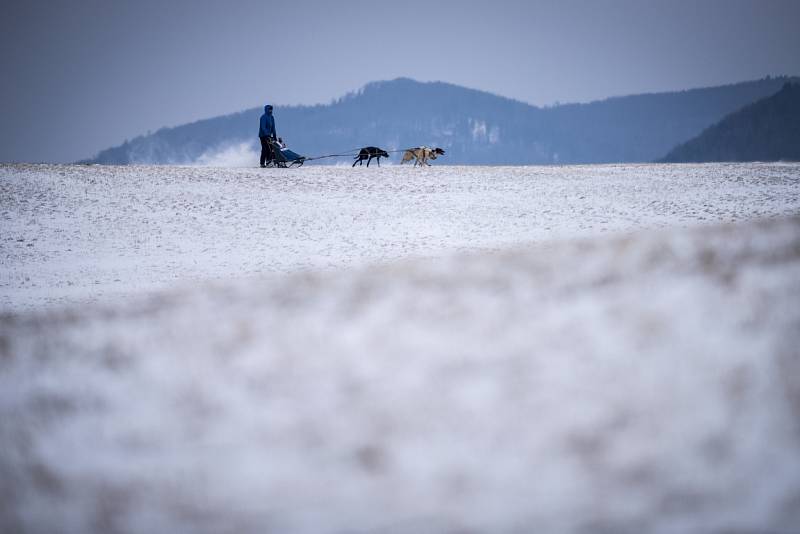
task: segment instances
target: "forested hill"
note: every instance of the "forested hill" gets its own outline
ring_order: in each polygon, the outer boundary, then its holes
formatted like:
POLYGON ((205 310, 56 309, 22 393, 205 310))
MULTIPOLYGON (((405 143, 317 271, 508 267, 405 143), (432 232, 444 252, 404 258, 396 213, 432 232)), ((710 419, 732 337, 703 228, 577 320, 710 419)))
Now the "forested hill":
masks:
POLYGON ((778 93, 749 105, 727 116, 723 120, 707 129, 695 138, 675 148, 661 161, 668 162, 756 161, 800 160, 800 84, 787 82, 778 93))
MULTIPOLYGON (((653 161, 735 110, 778 91, 790 78, 778 77, 723 86, 674 92, 617 97, 585 104, 571 104, 542 108, 479 91, 439 82, 423 83, 404 78, 368 84, 362 89, 326 105, 284 107, 276 105, 275 111, 278 133, 297 151, 305 155, 320 155, 370 145, 391 149, 422 145, 439 146, 447 150, 446 162, 452 164, 519 164, 637 162, 653 161)), ((244 143, 256 147, 260 107, 158 131, 101 152, 90 162, 108 164, 149 163, 194 163, 211 153, 244 143)))

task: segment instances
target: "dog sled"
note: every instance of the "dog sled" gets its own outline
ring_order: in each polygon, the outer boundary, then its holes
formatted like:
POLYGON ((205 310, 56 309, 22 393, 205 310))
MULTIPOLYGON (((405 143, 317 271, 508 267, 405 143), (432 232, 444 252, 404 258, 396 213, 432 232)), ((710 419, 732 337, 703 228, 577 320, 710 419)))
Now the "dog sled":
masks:
POLYGON ((266 167, 277 167, 281 168, 300 167, 308 159, 287 148, 286 144, 280 138, 277 140, 269 140, 272 151, 272 158, 266 162, 266 167))

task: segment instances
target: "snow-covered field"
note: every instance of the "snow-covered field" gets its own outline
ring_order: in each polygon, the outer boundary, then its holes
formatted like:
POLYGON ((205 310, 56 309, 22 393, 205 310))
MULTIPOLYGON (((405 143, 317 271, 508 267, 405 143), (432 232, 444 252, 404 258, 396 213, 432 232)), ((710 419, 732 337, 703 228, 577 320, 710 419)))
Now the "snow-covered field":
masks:
POLYGON ((356 169, 316 167, 287 172, 205 168, 0 166, 0 308, 0 453, 0 532, 355 532, 796 533, 800 517, 800 164, 687 166, 465 167, 356 169))
POLYGON ((548 242, 564 238, 654 227, 779 216, 800 212, 800 164, 685 166, 646 165, 541 167, 433 167, 424 169, 394 166, 381 168, 311 167, 294 170, 231 169, 168 167, 0 166, 0 309, 18 310, 83 301, 114 301, 119 297, 170 286, 179 281, 290 272, 295 270, 353 266, 419 255, 434 256, 449 251, 548 242))

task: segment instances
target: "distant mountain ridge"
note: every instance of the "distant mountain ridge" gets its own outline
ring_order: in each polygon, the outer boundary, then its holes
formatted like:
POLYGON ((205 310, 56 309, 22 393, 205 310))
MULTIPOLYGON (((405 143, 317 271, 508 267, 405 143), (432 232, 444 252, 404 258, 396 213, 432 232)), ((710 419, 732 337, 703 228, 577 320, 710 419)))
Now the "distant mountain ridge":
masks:
MULTIPOLYGON (((421 145, 440 146, 447 150, 446 162, 452 164, 528 164, 636 162, 653 161, 735 110, 778 91, 784 83, 798 78, 768 78, 718 87, 618 97, 584 104, 571 104, 542 108, 488 93, 441 82, 419 82, 405 78, 372 83, 327 105, 276 107, 275 113, 278 131, 294 150, 309 156, 326 154, 368 145, 392 149, 421 145)), ((90 163, 111 164, 145 163, 162 164, 186 164, 201 161, 204 156, 237 144, 246 144, 255 150, 258 119, 262 108, 253 108, 241 112, 164 129, 100 152, 90 163)))
POLYGON ((800 84, 787 82, 778 93, 749 105, 727 116, 719 122, 703 131, 700 135, 678 146, 663 158, 663 162, 764 161, 792 160, 800 162, 800 84))

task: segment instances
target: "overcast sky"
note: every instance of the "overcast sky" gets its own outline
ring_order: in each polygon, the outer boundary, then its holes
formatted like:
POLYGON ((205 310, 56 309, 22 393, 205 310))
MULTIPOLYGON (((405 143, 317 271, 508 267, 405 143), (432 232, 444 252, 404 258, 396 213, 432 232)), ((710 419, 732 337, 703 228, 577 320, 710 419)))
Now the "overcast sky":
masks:
POLYGON ((0 23, 0 161, 69 161, 92 156, 98 151, 151 130, 270 103, 275 105, 325 103, 372 81, 407 76, 423 81, 440 80, 483 90, 538 105, 598 99, 618 95, 716 85, 780 74, 800 74, 800 0, 729 0, 439 1, 329 1, 73 0, 6 0, 0 23))

